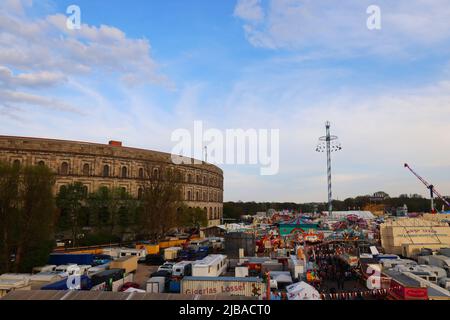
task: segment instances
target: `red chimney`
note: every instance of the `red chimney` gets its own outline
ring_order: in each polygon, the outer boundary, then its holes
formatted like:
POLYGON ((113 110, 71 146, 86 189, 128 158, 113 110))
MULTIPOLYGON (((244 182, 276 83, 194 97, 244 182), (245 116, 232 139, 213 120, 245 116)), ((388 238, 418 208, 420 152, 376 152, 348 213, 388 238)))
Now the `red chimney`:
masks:
POLYGON ((122 146, 122 142, 121 141, 117 141, 111 140, 110 142, 109 140, 109 145, 112 146, 120 147, 122 146))

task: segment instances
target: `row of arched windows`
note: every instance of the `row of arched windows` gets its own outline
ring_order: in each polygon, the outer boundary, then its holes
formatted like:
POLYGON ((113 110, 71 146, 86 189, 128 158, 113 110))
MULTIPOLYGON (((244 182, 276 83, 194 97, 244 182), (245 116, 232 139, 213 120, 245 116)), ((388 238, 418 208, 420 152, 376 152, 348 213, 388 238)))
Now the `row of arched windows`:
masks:
MULTIPOLYGON (((192 174, 188 173, 185 181, 189 183, 195 183, 199 184, 208 185, 208 177, 204 175, 197 174, 194 181, 192 174)), ((64 161, 59 164, 58 173, 61 175, 70 175, 70 166, 68 161, 64 161)), ((113 176, 111 165, 105 163, 102 168, 101 175, 104 177, 109 177, 113 176)), ((122 178, 131 178, 130 171, 128 166, 120 166, 119 176, 122 178)), ((81 173, 84 176, 88 176, 92 175, 92 166, 88 163, 82 164, 81 173)), ((223 187, 217 183, 219 182, 222 184, 222 180, 215 177, 209 177, 209 185, 214 186, 223 187)), ((161 174, 159 168, 153 168, 150 176, 154 179, 161 179, 161 174)), ((141 179, 147 178, 145 172, 144 168, 138 168, 138 178, 141 179)), ((207 195, 197 195, 195 199, 198 200, 207 198, 207 195)), ((13 161, 13 165, 21 165, 20 160, 17 159, 13 161)), ((43 166, 47 164, 43 160, 39 160, 37 164, 43 166)), ((210 195, 210 198, 217 200, 215 195, 210 195)), ((172 171, 173 169, 167 169, 172 171)), ((188 199, 192 199, 189 196, 188 199)))
POLYGON ((185 196, 185 200, 190 201, 205 201, 216 202, 220 202, 222 201, 222 197, 220 192, 210 191, 209 193, 205 191, 201 192, 202 191, 198 191, 192 192, 191 190, 187 190, 185 196))

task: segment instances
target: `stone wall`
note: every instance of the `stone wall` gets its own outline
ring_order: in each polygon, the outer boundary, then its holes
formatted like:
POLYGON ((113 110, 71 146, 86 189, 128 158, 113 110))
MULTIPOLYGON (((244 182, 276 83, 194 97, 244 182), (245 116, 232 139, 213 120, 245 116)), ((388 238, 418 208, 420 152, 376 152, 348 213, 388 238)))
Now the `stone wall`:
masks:
POLYGON ((182 174, 183 181, 182 186, 185 203, 191 207, 198 207, 206 210, 208 215, 208 225, 214 225, 219 224, 223 213, 223 173, 221 169, 213 165, 200 161, 179 165, 173 164, 170 154, 161 152, 125 147, 119 142, 110 142, 110 144, 101 144, 48 139, 0 136, 0 160, 12 163, 17 163, 31 165, 41 164, 50 167, 56 174, 55 195, 62 186, 75 182, 80 182, 87 187, 87 192, 92 192, 102 186, 123 188, 137 198, 147 171, 157 176, 165 170, 176 169, 182 174))

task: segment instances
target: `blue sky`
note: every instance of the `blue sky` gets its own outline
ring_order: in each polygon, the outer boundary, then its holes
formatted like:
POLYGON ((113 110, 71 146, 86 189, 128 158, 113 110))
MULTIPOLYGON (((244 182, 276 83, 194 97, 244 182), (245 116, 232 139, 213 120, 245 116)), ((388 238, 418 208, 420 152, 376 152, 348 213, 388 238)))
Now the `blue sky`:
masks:
POLYGON ((401 166, 405 161, 430 180, 444 194, 450 194, 449 117, 450 113, 450 11, 447 0, 381 1, 282 0, 98 1, 4 0, 0 7, 0 134, 59 138, 100 142, 116 139, 127 145, 170 152, 174 144, 170 139, 172 132, 179 128, 192 129, 194 120, 202 120, 208 128, 280 129, 280 172, 273 176, 260 176, 258 166, 222 165, 225 172, 225 200, 286 201, 324 201, 326 197, 325 157, 314 152, 318 137, 324 134, 324 121, 331 120, 333 132, 340 137, 344 149, 333 157, 334 195, 338 199, 383 190, 393 195, 404 193, 427 193, 417 180, 401 166), (70 31, 65 27, 66 7, 72 4, 80 6, 82 29, 70 31), (375 3, 381 8, 381 30, 368 31, 366 8, 375 3))

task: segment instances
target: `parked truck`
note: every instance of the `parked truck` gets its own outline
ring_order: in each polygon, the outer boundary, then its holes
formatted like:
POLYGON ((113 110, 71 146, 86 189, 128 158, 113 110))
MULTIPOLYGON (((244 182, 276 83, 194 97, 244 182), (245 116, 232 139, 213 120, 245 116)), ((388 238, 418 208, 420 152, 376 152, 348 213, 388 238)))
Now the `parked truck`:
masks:
POLYGON ((124 269, 126 274, 127 273, 131 273, 136 271, 137 270, 138 262, 138 257, 136 256, 125 256, 112 261, 111 260, 110 267, 112 269, 124 269))
POLYGON ((108 261, 112 259, 107 255, 87 254, 78 254, 56 253, 51 253, 49 259, 49 265, 58 265, 56 266, 63 265, 71 264, 84 265, 89 265, 93 266, 106 263, 108 261))

